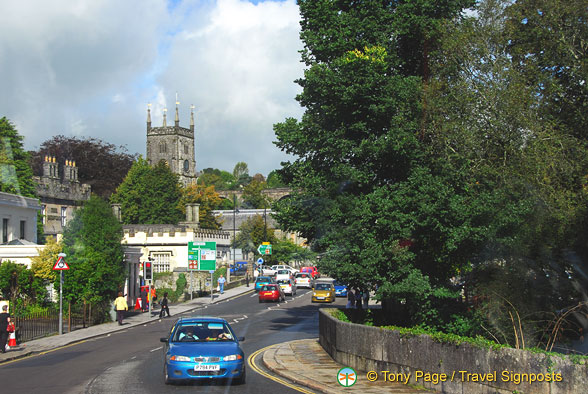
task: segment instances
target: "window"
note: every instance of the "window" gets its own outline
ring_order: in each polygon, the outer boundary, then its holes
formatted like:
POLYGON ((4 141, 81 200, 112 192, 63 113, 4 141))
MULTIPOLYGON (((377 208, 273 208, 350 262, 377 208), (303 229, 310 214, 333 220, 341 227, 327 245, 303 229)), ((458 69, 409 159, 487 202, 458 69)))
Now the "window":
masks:
POLYGON ((184 154, 188 154, 189 152, 189 148, 187 144, 184 144, 184 154))
POLYGON ((46 209, 47 209, 46 205, 42 205, 41 210, 42 220, 42 224, 46 224, 46 216, 47 212, 46 209))
POLYGON ((166 153, 167 151, 167 147, 165 142, 163 142, 159 144, 159 153, 166 153))
POLYGON ((19 239, 25 239, 26 221, 22 220, 20 222, 20 235, 19 239))
POLYGON ((189 170, 189 162, 188 160, 184 160, 183 167, 185 172, 188 172, 189 170))
POLYGON ((67 222, 67 215, 66 217, 67 211, 67 207, 61 207, 61 226, 64 227, 66 226, 67 222))
POLYGON ((153 272, 170 272, 171 270, 170 268, 171 252, 164 252, 160 253, 152 253, 150 257, 154 258, 153 268, 153 272))
POLYGON ((3 243, 7 243, 8 241, 8 226, 9 220, 5 218, 4 220, 3 218, 2 235, 2 241, 3 243))

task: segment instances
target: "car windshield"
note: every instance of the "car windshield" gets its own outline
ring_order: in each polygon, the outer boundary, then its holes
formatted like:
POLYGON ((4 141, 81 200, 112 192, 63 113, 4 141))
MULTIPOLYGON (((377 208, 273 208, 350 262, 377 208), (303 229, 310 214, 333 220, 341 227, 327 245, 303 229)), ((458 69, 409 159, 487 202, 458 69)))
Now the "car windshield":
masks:
POLYGON ((285 269, 281 269, 280 271, 279 269, 277 273, 280 274, 290 274, 290 271, 285 269))
POLYGON ((331 289, 331 285, 326 283, 320 283, 315 285, 315 290, 329 290, 331 289))
POLYGON ((260 283, 258 282, 266 283, 270 282, 270 278, 268 277, 259 277, 256 280, 256 282, 260 283))
POLYGON ((297 273, 296 278, 308 278, 308 274, 298 274, 297 273))
POLYGON ((209 322, 205 321, 203 322, 188 322, 179 324, 174 331, 172 339, 172 342, 178 342, 187 343, 191 342, 228 341, 234 341, 233 335, 227 324, 222 322, 209 322))
POLYGON ((262 291, 275 291, 277 290, 276 286, 272 285, 265 285, 262 287, 262 291))
POLYGON ((277 283, 280 284, 285 284, 290 285, 290 282, 287 280, 278 280, 277 283))

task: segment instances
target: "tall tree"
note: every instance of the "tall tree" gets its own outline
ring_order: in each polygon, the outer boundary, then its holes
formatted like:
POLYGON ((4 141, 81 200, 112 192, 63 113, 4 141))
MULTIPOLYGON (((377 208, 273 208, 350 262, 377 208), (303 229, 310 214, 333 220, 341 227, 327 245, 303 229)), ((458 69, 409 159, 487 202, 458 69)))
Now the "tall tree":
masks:
MULTIPOLYGON (((449 175, 432 173, 423 154, 423 130, 426 113, 423 91, 429 78, 429 56, 437 49, 440 27, 473 1, 361 2, 321 1, 300 1, 303 49, 301 58, 307 66, 303 79, 297 81, 304 89, 297 99, 306 110, 300 122, 290 119, 274 126, 280 148, 299 159, 285 164, 279 174, 295 191, 291 197, 276 204, 277 218, 288 230, 299 232, 311 242, 314 249, 322 253, 320 263, 322 269, 351 284, 364 286, 367 281, 378 286, 378 297, 385 299, 404 299, 411 305, 416 322, 432 321, 432 317, 422 314, 424 303, 432 296, 447 296, 446 282, 466 260, 452 257, 456 241, 447 231, 460 236, 460 229, 467 230, 460 219, 462 205, 449 181, 449 175), (432 237, 427 233, 428 229, 437 230, 432 237), (445 236, 435 241, 437 234, 445 236), (410 241, 410 250, 404 246, 410 241)), ((463 236, 456 243, 465 243, 463 236)))
POLYGON ((219 220, 219 217, 215 216, 212 211, 218 208, 221 204, 221 198, 213 185, 209 186, 193 183, 182 189, 182 196, 179 203, 180 209, 185 210, 185 204, 192 203, 199 203, 199 213, 200 227, 210 229, 220 229, 222 224, 219 220))
POLYGON ((182 193, 178 180, 178 176, 171 171, 163 160, 152 167, 141 157, 133 165, 122 183, 111 197, 111 202, 121 204, 121 219, 124 224, 177 224, 184 217, 179 206, 182 193))
POLYGON ((201 171, 202 172, 198 179, 197 183, 203 185, 210 186, 214 186, 216 190, 230 190, 235 183, 236 179, 231 173, 217 169, 207 168, 201 171))
MULTIPOLYGON (((264 242, 270 242, 271 244, 275 244, 277 240, 274 230, 267 227, 263 217, 260 215, 256 215, 249 219, 248 219, 241 225, 239 233, 233 241, 233 247, 242 249, 243 253, 256 253, 259 246, 264 242)), ((270 256, 267 262, 276 261, 274 257, 270 256)))
POLYGON ((70 268, 64 278, 64 297, 68 300, 76 302, 82 300, 87 302, 107 304, 116 297, 117 292, 121 290, 124 282, 125 274, 124 256, 121 242, 123 238, 122 226, 114 216, 110 206, 106 201, 96 196, 92 196, 81 209, 75 211, 74 219, 66 226, 63 237, 64 251, 67 255, 66 260, 70 268))
POLYGON ((254 179, 247 185, 243 188, 243 192, 242 196, 245 206, 249 208, 261 209, 262 208, 270 208, 270 202, 268 198, 261 192, 268 187, 265 181, 261 181, 254 179))
POLYGON ((60 167, 64 165, 65 160, 72 160, 76 162, 80 182, 90 184, 92 188, 92 192, 107 199, 122 182, 138 155, 127 154, 126 147, 114 145, 95 138, 80 139, 76 137, 66 137, 62 135, 58 135, 42 143, 37 151, 32 152, 32 165, 35 173, 41 176, 43 159, 47 155, 56 157, 60 167))
POLYGON ((27 197, 36 197, 35 186, 32 177, 33 173, 29 163, 29 155, 23 148, 23 137, 19 135, 15 127, 6 117, 1 117, 0 123, 0 191, 20 195, 27 197))

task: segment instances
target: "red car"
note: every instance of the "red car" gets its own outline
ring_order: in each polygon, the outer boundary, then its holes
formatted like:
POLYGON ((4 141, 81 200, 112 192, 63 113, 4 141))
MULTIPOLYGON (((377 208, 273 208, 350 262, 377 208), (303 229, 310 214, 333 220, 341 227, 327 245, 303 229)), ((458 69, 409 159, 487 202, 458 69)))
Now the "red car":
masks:
POLYGON ((285 300, 285 295, 281 287, 277 284, 266 284, 260 289, 258 298, 260 303, 266 301, 270 301, 277 302, 285 300))
POLYGON ((318 271, 317 267, 313 266, 308 266, 310 267, 303 267, 301 270, 302 273, 308 273, 313 277, 311 278, 316 279, 321 276, 320 275, 318 271))

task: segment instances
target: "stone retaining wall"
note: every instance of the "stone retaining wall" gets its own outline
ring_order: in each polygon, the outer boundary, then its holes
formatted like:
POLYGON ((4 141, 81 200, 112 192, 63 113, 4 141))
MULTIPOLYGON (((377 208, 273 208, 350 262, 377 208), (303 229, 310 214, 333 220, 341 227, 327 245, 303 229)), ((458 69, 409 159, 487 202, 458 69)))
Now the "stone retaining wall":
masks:
POLYGON ((330 315, 334 309, 320 309, 319 318, 319 340, 324 349, 339 363, 364 372, 360 374, 360 378, 366 379, 366 371, 375 371, 384 390, 386 375, 389 381, 403 378, 410 374, 409 383, 420 385, 443 393, 468 394, 512 393, 563 394, 588 392, 588 366, 576 364, 568 359, 522 350, 503 348, 496 350, 481 348, 465 343, 458 345, 436 342, 428 335, 404 336, 397 331, 343 322, 330 315), (532 376, 562 380, 557 382, 522 382, 516 384, 517 378, 529 380, 532 376), (442 381, 442 374, 446 374, 446 381, 442 381))

